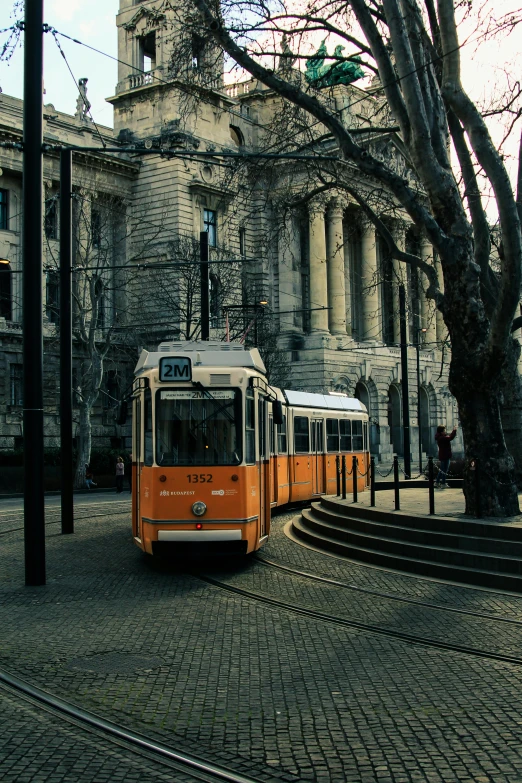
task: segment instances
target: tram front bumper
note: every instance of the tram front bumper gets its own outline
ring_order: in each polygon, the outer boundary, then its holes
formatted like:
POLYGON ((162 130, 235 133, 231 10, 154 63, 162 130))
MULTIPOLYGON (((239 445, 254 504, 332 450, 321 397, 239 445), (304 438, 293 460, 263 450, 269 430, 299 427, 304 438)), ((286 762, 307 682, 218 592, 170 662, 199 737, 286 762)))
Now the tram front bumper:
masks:
POLYGON ((226 530, 220 529, 218 530, 159 530, 157 540, 160 541, 188 541, 195 542, 224 541, 241 540, 242 534, 241 529, 226 530))

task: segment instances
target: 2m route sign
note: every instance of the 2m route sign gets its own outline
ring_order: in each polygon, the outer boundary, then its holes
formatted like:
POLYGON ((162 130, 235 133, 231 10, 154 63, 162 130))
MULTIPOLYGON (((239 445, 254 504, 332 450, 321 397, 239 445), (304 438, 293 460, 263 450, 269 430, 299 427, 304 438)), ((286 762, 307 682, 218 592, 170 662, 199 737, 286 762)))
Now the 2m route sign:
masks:
POLYGON ((192 380, 192 368, 190 358, 186 357, 161 357, 159 365, 159 378, 160 382, 180 382, 192 380))

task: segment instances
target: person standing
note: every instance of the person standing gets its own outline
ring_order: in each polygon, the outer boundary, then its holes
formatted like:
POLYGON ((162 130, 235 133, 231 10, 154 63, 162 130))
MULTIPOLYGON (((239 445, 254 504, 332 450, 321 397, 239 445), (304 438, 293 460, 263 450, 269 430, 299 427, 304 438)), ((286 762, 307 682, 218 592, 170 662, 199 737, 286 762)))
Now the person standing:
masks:
POLYGON ((89 465, 87 465, 85 471, 85 482, 86 486, 89 490, 93 487, 97 486, 93 479, 93 474, 91 469, 89 465))
POLYGON ((124 475, 125 469, 123 458, 119 456, 116 463, 116 492, 120 494, 123 490, 124 475))
POLYGON ((455 437, 457 433, 457 427, 455 426, 450 434, 447 434, 445 426, 438 425, 435 437, 438 447, 438 455, 440 462, 439 472, 436 479, 435 485, 443 490, 447 487, 446 478, 449 468, 451 457, 452 457, 451 442, 455 437))

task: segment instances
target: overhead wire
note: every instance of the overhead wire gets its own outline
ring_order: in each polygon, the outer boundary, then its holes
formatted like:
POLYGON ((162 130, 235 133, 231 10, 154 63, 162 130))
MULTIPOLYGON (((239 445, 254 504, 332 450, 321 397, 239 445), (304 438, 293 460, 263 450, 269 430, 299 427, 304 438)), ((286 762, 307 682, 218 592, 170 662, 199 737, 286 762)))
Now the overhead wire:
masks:
MULTIPOLYGON (((79 89, 79 83, 76 79, 73 73, 65 54, 55 33, 51 31, 55 42, 61 55, 64 60, 68 70, 72 78, 76 88, 79 89)), ((103 147, 105 148, 107 146, 97 125, 94 119, 91 109, 91 104, 87 100, 86 96, 82 96, 85 100, 86 109, 95 127, 103 147)))

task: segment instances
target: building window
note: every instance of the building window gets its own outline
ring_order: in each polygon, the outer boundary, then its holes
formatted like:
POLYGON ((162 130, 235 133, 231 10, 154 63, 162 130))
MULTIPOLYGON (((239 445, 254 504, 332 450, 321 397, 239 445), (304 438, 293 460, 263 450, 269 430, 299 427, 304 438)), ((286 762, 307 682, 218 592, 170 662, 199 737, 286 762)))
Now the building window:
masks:
POLYGON ((58 213, 57 202, 55 198, 52 198, 46 203, 45 210, 45 217, 44 228, 47 239, 58 239, 58 213))
POLYGON ((246 232, 245 228, 240 228, 239 231, 239 250, 241 258, 246 256, 246 232))
POLYGON ((46 290, 46 314, 48 319, 51 323, 58 324, 59 322, 60 295, 59 280, 59 271, 47 271, 46 290))
POLYGON ((156 68, 156 31, 152 31, 139 39, 140 67, 143 72, 150 72, 156 68))
POLYGON ((99 210, 92 208, 91 211, 91 237, 92 247, 96 248, 100 247, 101 243, 101 235, 102 229, 101 214, 99 210))
POLYGON ((204 229, 202 229, 208 233, 208 242, 209 246, 213 247, 217 247, 217 215, 216 211, 212 210, 204 209, 203 214, 203 219, 204 229))
POLYGON ((10 404, 13 406, 23 406, 23 364, 10 364, 10 404))
POLYGON ((211 272, 209 282, 209 306, 211 323, 214 328, 218 327, 219 323, 219 318, 221 309, 220 305, 221 299, 221 284, 219 278, 216 274, 212 273, 211 272))
POLYGON ((203 37, 193 33, 192 38, 192 68, 197 69, 201 68, 203 64, 206 41, 203 37))
POLYGON ((12 319, 12 276, 10 264, 0 264, 0 317, 2 317, 9 321, 12 319))
POLYGON ((118 406, 119 396, 119 385, 116 370, 109 370, 107 373, 106 394, 104 397, 104 407, 109 408, 113 408, 118 406))
POLYGON ((8 230, 8 191, 5 189, 0 189, 0 230, 8 230))
POLYGON ((103 329, 106 325, 105 302, 105 289, 102 281, 99 277, 96 281, 94 289, 94 298, 93 305, 97 310, 97 317, 96 328, 103 329))

